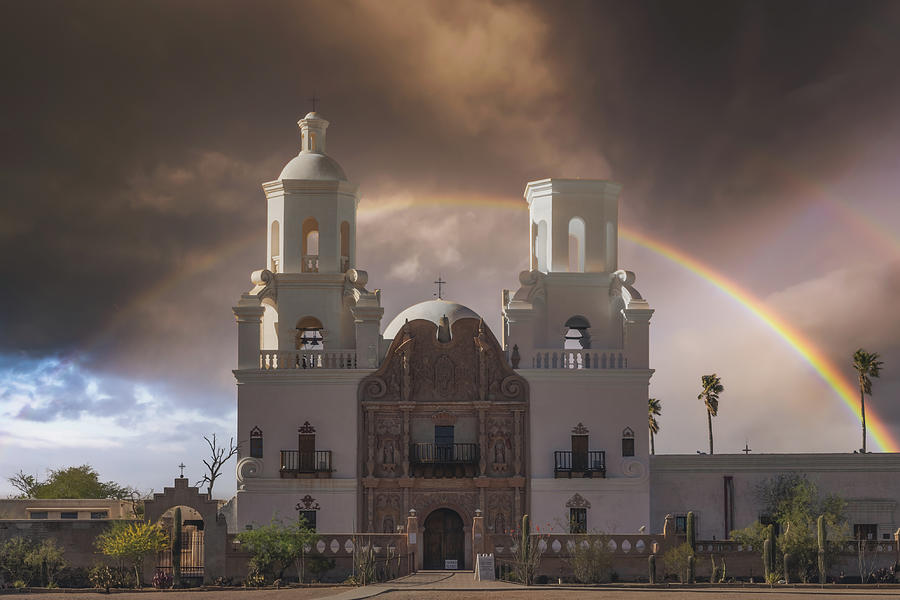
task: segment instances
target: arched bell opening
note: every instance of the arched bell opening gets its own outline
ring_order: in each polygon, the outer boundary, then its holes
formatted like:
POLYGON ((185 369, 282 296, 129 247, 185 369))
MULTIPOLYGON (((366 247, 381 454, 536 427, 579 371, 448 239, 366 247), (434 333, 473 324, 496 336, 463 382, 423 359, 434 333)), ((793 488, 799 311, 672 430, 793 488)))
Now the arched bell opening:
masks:
POLYGON ((565 323, 564 349, 591 349, 590 323, 586 318, 580 315, 575 315, 567 320, 565 323))
POLYGON ((318 272, 319 268, 319 225, 315 218, 310 217, 305 220, 302 225, 302 245, 301 268, 301 272, 318 272))
POLYGON ((298 321, 296 326, 295 349, 300 350, 324 350, 324 329, 322 323, 317 318, 310 316, 305 316, 298 321))

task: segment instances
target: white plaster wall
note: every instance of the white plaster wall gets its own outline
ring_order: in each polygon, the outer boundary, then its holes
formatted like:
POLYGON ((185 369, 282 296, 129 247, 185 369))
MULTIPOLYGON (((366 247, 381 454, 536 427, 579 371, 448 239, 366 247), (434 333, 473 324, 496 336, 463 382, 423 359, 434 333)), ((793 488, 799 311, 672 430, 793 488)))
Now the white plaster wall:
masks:
POLYGON ((588 528, 595 530, 623 533, 637 531, 641 525, 649 525, 648 434, 646 424, 647 397, 650 372, 645 370, 623 371, 519 370, 530 384, 530 420, 528 428, 530 452, 530 507, 536 523, 554 525, 554 530, 568 522, 567 502, 577 491, 592 504, 588 512, 588 528), (589 449, 606 451, 607 477, 586 479, 554 478, 554 450, 571 450, 572 429, 580 422, 589 430, 589 449), (622 457, 622 433, 627 426, 634 431, 635 457, 622 457))
MULTIPOLYGON (((359 381, 371 371, 302 370, 290 372, 261 373, 248 382, 238 384, 238 439, 247 440, 252 427, 259 426, 263 433, 264 454, 261 478, 279 479, 281 450, 296 450, 298 446, 298 428, 307 420, 316 428, 316 450, 332 450, 332 465, 335 471, 331 476, 335 479, 355 479, 357 475, 356 463, 358 432, 357 389, 359 381)), ((241 456, 249 456, 249 444, 242 451, 241 456)), ((291 480, 283 480, 287 486, 291 480)))
POLYGON ((632 480, 612 479, 536 479, 531 481, 530 500, 532 523, 543 531, 548 524, 556 532, 568 532, 569 509, 566 505, 577 492, 591 504, 587 512, 587 527, 589 532, 620 533, 635 533, 643 525, 649 526, 649 496, 648 479, 646 475, 632 480))
POLYGON ((530 383, 530 475, 536 478, 554 478, 553 452, 557 450, 571 450, 571 431, 580 421, 589 431, 589 450, 602 450, 606 452, 607 478, 625 477, 626 462, 637 461, 643 471, 647 472, 649 439, 647 428, 647 412, 649 371, 558 370, 519 370, 530 383), (635 434, 635 457, 624 459, 621 455, 622 431, 629 426, 635 434))
POLYGON ((572 316, 581 315, 587 318, 591 325, 592 348, 601 349, 622 348, 622 321, 618 314, 612 311, 608 275, 553 273, 548 276, 546 282, 547 297, 544 327, 538 334, 542 339, 536 341, 539 348, 563 348, 565 332, 565 322, 572 316))
POLYGON ((332 533, 349 533, 354 531, 357 499, 357 486, 355 480, 334 480, 251 480, 244 490, 237 491, 237 510, 238 530, 244 530, 248 524, 259 525, 268 524, 273 517, 281 519, 286 522, 297 518, 296 505, 307 495, 311 496, 320 507, 317 513, 317 531, 332 533))
POLYGON ((900 514, 895 506, 900 500, 900 454, 874 454, 864 455, 842 454, 753 454, 746 455, 659 455, 651 458, 651 532, 661 532, 665 514, 684 514, 693 510, 698 520, 698 536, 704 539, 722 539, 726 534, 724 524, 724 476, 732 475, 735 495, 734 529, 742 528, 757 521, 762 507, 755 494, 756 485, 781 473, 803 474, 816 484, 822 494, 833 493, 849 501, 848 512, 851 523, 872 523, 867 519, 878 518, 879 533, 895 531, 900 524, 900 514), (894 503, 895 508, 866 515, 865 507, 875 502, 882 507, 885 500, 894 503))

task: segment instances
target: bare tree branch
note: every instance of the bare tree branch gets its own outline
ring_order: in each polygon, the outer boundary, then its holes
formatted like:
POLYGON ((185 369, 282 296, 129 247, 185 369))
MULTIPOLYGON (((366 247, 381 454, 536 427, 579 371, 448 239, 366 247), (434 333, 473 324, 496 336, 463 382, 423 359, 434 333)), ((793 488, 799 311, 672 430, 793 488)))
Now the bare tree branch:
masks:
POLYGON ((235 444, 234 437, 230 438, 229 445, 226 450, 225 446, 220 447, 217 442, 216 434, 212 434, 211 439, 207 436, 203 436, 208 445, 210 450, 209 459, 204 459, 203 463, 208 471, 196 485, 200 486, 207 483, 208 495, 212 498, 212 492, 215 481, 219 476, 223 465, 232 457, 236 455, 240 447, 240 443, 235 444))
POLYGON ((8 482, 14 487, 21 492, 20 497, 23 498, 33 498, 36 489, 40 484, 35 475, 31 475, 25 474, 23 470, 21 470, 11 477, 7 478, 8 482))

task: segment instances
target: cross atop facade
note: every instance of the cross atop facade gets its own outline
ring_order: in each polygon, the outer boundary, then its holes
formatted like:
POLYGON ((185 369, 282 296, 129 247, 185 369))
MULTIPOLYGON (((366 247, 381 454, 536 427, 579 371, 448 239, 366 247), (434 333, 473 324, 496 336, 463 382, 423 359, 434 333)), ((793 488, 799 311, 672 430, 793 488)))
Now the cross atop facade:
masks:
POLYGON ((177 466, 180 468, 180 478, 184 478, 183 469, 184 471, 185 466, 182 460, 182 463, 177 466))
POLYGON ((317 102, 321 99, 316 96, 315 91, 312 97, 308 99, 312 104, 312 112, 316 112, 316 108, 317 102))
POLYGON ((438 289, 437 293, 434 295, 436 295, 438 299, 442 299, 442 286, 447 283, 446 281, 442 280, 442 278, 440 274, 437 280, 433 282, 433 283, 437 285, 438 289))
POLYGON ((741 450, 747 455, 752 451, 749 447, 749 443, 745 443, 745 448, 741 450))

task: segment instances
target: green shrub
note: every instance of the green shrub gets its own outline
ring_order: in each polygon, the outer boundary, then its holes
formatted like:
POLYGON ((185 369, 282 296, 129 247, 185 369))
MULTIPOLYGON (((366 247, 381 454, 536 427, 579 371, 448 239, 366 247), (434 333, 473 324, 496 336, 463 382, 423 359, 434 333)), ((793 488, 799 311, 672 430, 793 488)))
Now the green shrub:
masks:
POLYGON ((601 533, 596 534, 584 535, 582 540, 576 539, 575 544, 571 552, 571 558, 567 561, 577 581, 589 584, 602 583, 611 579, 610 569, 612 565, 613 553, 608 547, 609 537, 601 533))
POLYGON ((679 546, 669 549, 663 556, 663 561, 666 572, 676 575, 683 584, 689 581, 689 573, 690 567, 693 561, 693 551, 688 543, 684 543, 679 546))

